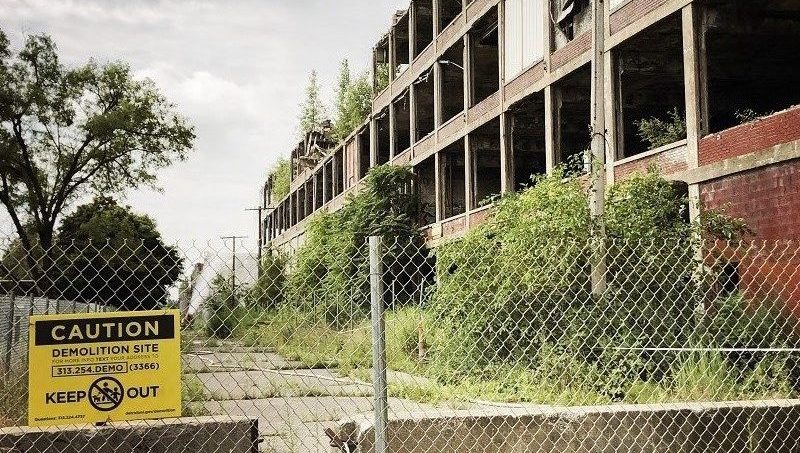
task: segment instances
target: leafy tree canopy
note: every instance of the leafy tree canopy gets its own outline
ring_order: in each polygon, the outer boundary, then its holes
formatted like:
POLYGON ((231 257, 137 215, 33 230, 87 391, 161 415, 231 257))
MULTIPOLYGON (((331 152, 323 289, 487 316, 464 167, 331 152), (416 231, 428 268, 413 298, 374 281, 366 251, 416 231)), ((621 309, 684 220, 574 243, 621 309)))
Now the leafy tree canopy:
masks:
MULTIPOLYGON (((79 67, 68 67, 60 63, 55 43, 46 35, 29 36, 20 50, 14 54, 4 33, 0 29, 0 200, 14 224, 22 246, 29 251, 37 242, 45 250, 52 248, 55 229, 60 216, 77 200, 90 194, 114 194, 144 186, 155 187, 157 171, 187 157, 195 137, 193 129, 149 79, 135 80, 129 66, 124 62, 101 63, 91 60, 79 67)), ((47 267, 49 258, 46 254, 43 267, 47 267)))
POLYGON ((319 85, 316 71, 312 71, 309 77, 308 84, 305 91, 305 100, 300 104, 301 112, 299 118, 299 133, 301 138, 306 134, 321 125, 327 118, 327 112, 320 96, 321 89, 319 85))
POLYGON ((128 309, 153 308, 167 303, 168 288, 180 278, 183 267, 183 261, 175 247, 165 245, 155 223, 150 217, 133 212, 130 207, 119 205, 114 199, 99 196, 90 203, 79 206, 75 212, 65 218, 58 231, 56 241, 58 274, 55 278, 55 289, 59 297, 69 300, 104 303, 128 309))
POLYGON ((347 60, 343 60, 340 67, 339 83, 337 88, 336 107, 336 114, 334 126, 334 135, 338 140, 343 140, 359 126, 367 117, 371 111, 372 101, 372 91, 368 73, 363 73, 353 80, 347 60))

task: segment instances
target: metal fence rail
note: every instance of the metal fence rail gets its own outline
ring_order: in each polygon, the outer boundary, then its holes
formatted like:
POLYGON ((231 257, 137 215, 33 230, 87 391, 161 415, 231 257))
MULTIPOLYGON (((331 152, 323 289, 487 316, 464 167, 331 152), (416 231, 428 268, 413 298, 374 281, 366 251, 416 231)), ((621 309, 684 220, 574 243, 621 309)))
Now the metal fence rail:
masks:
POLYGON ((182 308, 183 414, 188 417, 243 416, 259 420, 260 452, 334 451, 542 451, 630 451, 791 452, 800 449, 800 329, 800 244, 793 242, 730 242, 677 238, 579 240, 575 238, 531 238, 515 243, 470 238, 430 249, 419 240, 385 237, 329 248, 307 245, 295 250, 271 250, 234 252, 222 243, 177 245, 179 260, 159 263, 138 244, 83 245, 80 252, 52 250, 52 267, 45 272, 33 269, 19 252, 3 254, 4 281, 33 281, 33 285, 6 284, 0 302, 4 358, 13 353, 0 385, 0 424, 25 425, 27 370, 23 362, 28 314, 139 309, 138 299, 182 308))
POLYGON ((11 293, 4 295, 0 295, 0 322, 2 327, 3 337, 0 347, 0 362, 4 371, 9 372, 11 368, 25 366, 24 362, 26 358, 28 337, 29 317, 34 314, 58 314, 81 313, 108 311, 110 307, 99 304, 38 297, 33 294, 16 294, 11 293))

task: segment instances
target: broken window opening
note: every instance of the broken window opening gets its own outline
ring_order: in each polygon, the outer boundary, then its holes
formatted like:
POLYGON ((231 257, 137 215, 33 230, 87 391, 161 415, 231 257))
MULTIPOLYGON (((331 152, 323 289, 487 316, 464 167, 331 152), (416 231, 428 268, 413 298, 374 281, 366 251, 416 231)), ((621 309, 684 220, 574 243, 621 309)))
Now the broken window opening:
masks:
POLYGON ((514 188, 518 191, 531 186, 533 175, 546 174, 545 127, 545 109, 543 92, 538 92, 524 99, 511 108, 509 135, 512 146, 514 162, 514 188))
POLYGON ((499 59, 498 22, 496 9, 492 9, 477 22, 470 31, 471 43, 471 63, 473 70, 472 82, 474 105, 479 103, 499 90, 499 59))
POLYGON ((565 171, 570 174, 584 174, 587 170, 587 151, 591 145, 590 122, 590 109, 591 73, 590 64, 586 64, 556 83, 553 87, 554 104, 553 109, 553 122, 557 131, 554 131, 557 162, 564 167, 565 171))
POLYGON ((387 33, 375 47, 373 53, 374 62, 373 75, 373 86, 374 96, 380 93, 389 85, 390 71, 390 41, 389 36, 387 33))
POLYGON ((323 206, 324 202, 323 185, 322 178, 322 174, 323 173, 319 172, 314 175, 313 186, 315 191, 314 204, 314 211, 318 210, 323 206))
POLYGON ((710 132, 718 132, 772 113, 800 104, 800 2, 765 0, 757 2, 736 2, 715 0, 702 7, 708 29, 705 33, 707 56, 708 96, 710 132))
POLYGON ((463 40, 460 40, 444 53, 440 61, 439 59, 441 79, 441 89, 440 93, 441 99, 442 119, 442 123, 445 123, 451 119, 464 111, 464 76, 463 53, 464 47, 463 40))
POLYGON ((410 65, 409 44, 409 18, 408 11, 402 11, 395 14, 395 24, 393 32, 394 64, 395 64, 394 71, 395 77, 402 73, 410 65))
POLYGON ((677 13, 653 25, 623 43, 614 50, 618 102, 616 123, 618 128, 617 155, 622 158, 636 155, 686 138, 685 121, 685 97, 681 14, 677 13))
POLYGON ((501 194, 501 171, 500 158, 501 154, 500 141, 500 126, 499 117, 473 131, 470 135, 470 142, 473 162, 472 177, 473 186, 470 195, 472 199, 471 206, 480 207, 492 203, 501 194))
POLYGON ((313 179, 309 178, 304 184, 304 192, 305 196, 304 203, 304 218, 310 216, 314 211, 314 206, 313 197, 314 193, 313 184, 313 179))
POLYGON ((323 168, 324 182, 323 186, 324 186, 323 194, 324 198, 324 203, 326 203, 332 199, 334 191, 333 168, 333 160, 328 160, 325 164, 323 168))
POLYGON ((431 156, 414 166, 415 180, 415 185, 419 202, 419 218, 418 220, 420 225, 429 225, 436 222, 436 205, 435 160, 434 156, 431 156))
POLYGON ((443 30, 448 26, 461 14, 463 5, 461 0, 439 0, 439 31, 443 30))
MULTIPOLYGON (((396 155, 401 153, 410 147, 411 143, 410 105, 410 100, 409 91, 407 90, 391 104, 394 111, 394 140, 395 146, 394 151, 396 155)), ((389 161, 388 157, 385 162, 379 159, 378 165, 380 165, 389 161)))
POLYGON ((344 159, 343 152, 339 151, 333 155, 334 175, 334 196, 338 196, 340 194, 344 191, 344 186, 346 175, 345 176, 344 159))
POLYGON ((432 133, 435 127, 434 90, 434 81, 433 68, 431 68, 416 81, 414 83, 415 115, 414 142, 418 141, 432 133))
POLYGON ((370 150, 371 136, 370 129, 368 128, 358 135, 358 150, 359 156, 358 181, 365 177, 370 167, 370 150))
POLYGON ((465 181, 464 140, 459 140, 446 148, 440 152, 440 163, 442 175, 442 184, 443 208, 444 210, 443 217, 448 218, 462 214, 466 211, 465 181))
POLYGON ((565 46, 576 37, 591 29, 591 0, 551 0, 550 7, 550 14, 553 42, 553 49, 559 49, 565 46))
POLYGON ((434 32, 433 25, 433 0, 415 0, 412 6, 414 8, 415 36, 414 53, 413 57, 415 58, 425 50, 433 41, 434 32))
POLYGON ((390 159, 391 142, 390 131, 390 117, 388 107, 375 117, 377 134, 377 165, 380 165, 389 161, 390 159))

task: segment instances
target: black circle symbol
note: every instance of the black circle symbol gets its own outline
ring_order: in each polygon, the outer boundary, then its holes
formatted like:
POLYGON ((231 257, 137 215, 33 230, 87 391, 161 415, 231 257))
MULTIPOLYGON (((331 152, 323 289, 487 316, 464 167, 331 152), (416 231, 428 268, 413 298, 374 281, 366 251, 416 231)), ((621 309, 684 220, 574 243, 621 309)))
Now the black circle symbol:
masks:
POLYGON ((119 407, 123 399, 124 389, 120 381, 112 377, 106 376, 98 379, 93 382, 89 389, 89 401, 92 407, 100 411, 110 411, 119 407))

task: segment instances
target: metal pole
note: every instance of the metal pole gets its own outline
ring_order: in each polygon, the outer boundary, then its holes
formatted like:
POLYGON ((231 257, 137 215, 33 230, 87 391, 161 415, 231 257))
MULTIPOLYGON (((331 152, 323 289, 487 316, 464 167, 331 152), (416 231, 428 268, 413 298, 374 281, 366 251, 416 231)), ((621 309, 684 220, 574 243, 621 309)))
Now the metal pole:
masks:
POLYGON ((8 321, 6 335, 5 363, 4 364, 6 373, 10 372, 12 352, 13 342, 14 323, 15 301, 15 296, 13 290, 10 294, 10 303, 8 317, 8 321))
POLYGON ((383 297, 383 290, 382 241, 380 237, 370 235, 369 242, 370 276, 372 324, 373 340, 373 378, 375 406, 374 412, 375 420, 375 453, 388 453, 387 436, 388 414, 388 403, 385 346, 384 304, 383 297))

